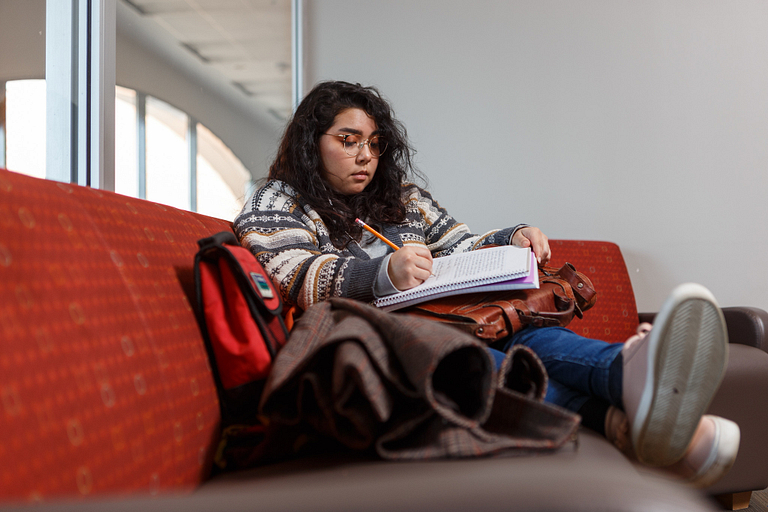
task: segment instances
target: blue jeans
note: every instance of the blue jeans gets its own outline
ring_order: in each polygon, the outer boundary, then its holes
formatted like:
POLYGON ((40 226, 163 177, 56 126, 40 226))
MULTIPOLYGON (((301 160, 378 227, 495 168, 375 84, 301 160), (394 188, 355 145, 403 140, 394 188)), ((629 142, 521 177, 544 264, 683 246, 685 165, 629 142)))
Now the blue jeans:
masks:
POLYGON ((543 362, 549 377, 549 383, 545 400, 570 410, 576 412, 591 398, 599 398, 612 405, 623 409, 621 397, 622 393, 622 368, 620 354, 624 344, 618 343, 614 344, 582 337, 567 329, 558 327, 528 327, 498 343, 490 349, 498 368, 506 351, 514 345, 523 345, 532 349, 543 362))

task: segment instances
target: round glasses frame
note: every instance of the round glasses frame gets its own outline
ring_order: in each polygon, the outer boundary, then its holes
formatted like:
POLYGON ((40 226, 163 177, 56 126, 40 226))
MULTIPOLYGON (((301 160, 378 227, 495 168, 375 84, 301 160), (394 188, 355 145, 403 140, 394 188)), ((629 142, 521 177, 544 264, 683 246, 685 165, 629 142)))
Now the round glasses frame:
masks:
POLYGON ((366 143, 373 158, 379 158, 385 151, 387 147, 387 143, 384 139, 377 135, 359 142, 351 141, 348 140, 349 137, 359 137, 359 135, 353 134, 338 134, 324 133, 327 135, 339 138, 345 153, 351 157, 355 157, 359 155, 366 143))

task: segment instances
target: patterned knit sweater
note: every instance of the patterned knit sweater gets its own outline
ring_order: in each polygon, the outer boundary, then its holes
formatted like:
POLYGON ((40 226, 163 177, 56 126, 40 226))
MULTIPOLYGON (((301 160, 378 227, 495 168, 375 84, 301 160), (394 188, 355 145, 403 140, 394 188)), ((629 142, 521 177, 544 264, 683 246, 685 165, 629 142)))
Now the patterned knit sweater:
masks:
MULTIPOLYGON (((254 193, 234 222, 234 230, 243 245, 254 253, 280 291, 286 305, 296 305, 305 310, 310 306, 331 297, 344 297, 369 302, 375 298, 373 290, 379 269, 385 257, 371 258, 357 243, 350 243, 346 249, 338 250, 332 243, 326 226, 316 211, 309 205, 285 182, 272 180, 254 193)), ((456 221, 424 190, 412 184, 403 185, 402 198, 406 208, 406 220, 401 224, 383 226, 380 233, 400 247, 406 244, 426 244, 434 257, 473 250, 489 245, 508 245, 515 230, 522 226, 491 231, 482 235, 471 234, 466 225, 456 221)))

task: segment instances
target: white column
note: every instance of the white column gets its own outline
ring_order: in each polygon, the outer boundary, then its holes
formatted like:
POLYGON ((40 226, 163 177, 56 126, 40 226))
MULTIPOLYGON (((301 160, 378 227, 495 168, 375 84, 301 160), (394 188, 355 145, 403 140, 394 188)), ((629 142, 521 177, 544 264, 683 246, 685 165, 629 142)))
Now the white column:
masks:
POLYGON ((90 186, 97 188, 114 191, 115 187, 115 142, 114 137, 115 123, 116 15, 116 0, 91 0, 90 81, 90 186))
POLYGON ((188 163, 190 174, 190 211, 197 211, 197 132, 196 128, 197 124, 197 120, 191 116, 188 117, 187 136, 188 163))
POLYGON ((77 128, 78 92, 78 29, 77 0, 47 0, 46 5, 46 178, 64 182, 75 182, 77 174, 78 133, 77 128))
POLYGON ((114 125, 116 0, 47 0, 46 8, 46 177, 53 180, 76 183, 114 191, 114 125))
POLYGON ((5 115, 5 82, 0 80, 0 168, 6 168, 6 149, 5 142, 6 138, 5 131, 5 122, 6 124, 5 115))
POLYGON ((302 0, 292 0, 291 5, 292 37, 292 108, 294 112, 303 98, 303 4, 302 0))

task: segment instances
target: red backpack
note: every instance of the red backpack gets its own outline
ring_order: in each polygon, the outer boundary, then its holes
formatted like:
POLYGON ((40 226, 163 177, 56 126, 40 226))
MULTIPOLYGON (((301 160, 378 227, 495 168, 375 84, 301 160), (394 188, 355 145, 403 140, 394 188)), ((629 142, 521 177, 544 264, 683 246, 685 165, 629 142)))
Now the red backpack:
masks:
POLYGON ((194 272, 199 320, 217 387, 224 424, 256 424, 258 407, 264 385, 276 354, 286 342, 288 334, 282 315, 282 299, 261 265, 250 251, 240 246, 233 233, 225 231, 198 241, 199 250, 195 257, 194 272))

